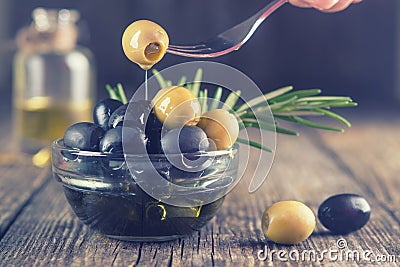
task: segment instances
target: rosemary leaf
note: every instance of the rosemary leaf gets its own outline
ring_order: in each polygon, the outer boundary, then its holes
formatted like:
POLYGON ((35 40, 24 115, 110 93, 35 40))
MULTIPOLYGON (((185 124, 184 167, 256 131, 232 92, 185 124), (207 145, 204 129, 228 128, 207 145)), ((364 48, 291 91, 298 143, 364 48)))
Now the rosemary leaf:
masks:
POLYGON ((269 131, 276 131, 277 133, 295 136, 298 136, 299 134, 298 132, 294 131, 284 128, 277 126, 275 126, 268 124, 254 122, 250 122, 242 121, 245 123, 243 123, 245 127, 260 128, 258 129, 269 131))
POLYGON ((286 86, 270 92, 264 95, 264 97, 268 100, 272 99, 276 97, 284 94, 292 90, 293 90, 293 86, 286 86))
POLYGON ((289 91, 293 90, 293 88, 292 86, 288 86, 273 91, 264 95, 262 95, 253 99, 250 100, 245 103, 235 110, 238 112, 252 108, 253 108, 260 105, 266 105, 267 102, 268 104, 268 100, 277 96, 282 95, 289 91))
POLYGON ((321 93, 321 90, 319 89, 308 89, 304 90, 300 90, 292 92, 286 94, 280 95, 269 100, 269 102, 274 103, 282 101, 284 101, 293 97, 296 96, 299 98, 310 96, 317 95, 321 93))
POLYGON ((239 114, 239 118, 245 120, 247 120, 252 119, 256 121, 258 120, 263 121, 267 123, 274 124, 276 125, 277 121, 271 116, 268 115, 270 114, 263 115, 265 114, 255 113, 245 113, 240 115, 239 114))
POLYGON ((200 68, 196 71, 193 83, 191 87, 191 90, 193 94, 197 97, 199 93, 201 82, 202 77, 202 73, 203 73, 201 68, 200 68))
POLYGON ((297 110, 295 111, 290 111, 274 112, 274 115, 278 115, 295 116, 320 116, 324 115, 323 113, 315 111, 307 111, 297 110))
POLYGON ((203 89, 203 100, 201 104, 201 112, 203 113, 207 112, 208 108, 207 109, 208 91, 205 87, 205 89, 203 89))
POLYGON ((315 96, 311 97, 305 97, 298 100, 301 101, 306 101, 304 102, 311 101, 340 101, 338 100, 345 101, 351 101, 353 100, 349 97, 331 96, 315 96))
POLYGON ((113 87, 111 87, 108 83, 106 86, 106 90, 108 91, 109 95, 110 98, 116 100, 120 100, 117 95, 113 87))
POLYGON ((263 146, 263 145, 253 141, 245 139, 239 138, 237 138, 237 142, 252 146, 256 148, 261 149, 268 152, 273 152, 273 150, 272 149, 265 146, 263 146))
POLYGON ((309 127, 327 130, 342 132, 345 131, 341 128, 318 124, 314 122, 307 120, 297 116, 275 116, 281 119, 302 124, 309 127))
POLYGON ((336 105, 331 107, 353 107, 358 106, 358 103, 354 102, 347 102, 349 103, 335 104, 336 105))
POLYGON ((197 97, 200 104, 200 108, 202 112, 201 106, 202 108, 202 104, 204 100, 204 91, 202 90, 200 90, 198 94, 198 97, 197 97))
POLYGON ((231 92, 226 99, 225 102, 224 106, 221 108, 228 110, 232 110, 237 102, 240 96, 241 92, 242 91, 238 90, 234 92, 234 91, 231 92))
POLYGON ((161 88, 163 88, 167 87, 166 82, 162 75, 155 69, 153 69, 152 72, 155 77, 157 80, 161 88))
POLYGON ((222 90, 223 91, 221 87, 218 87, 215 92, 211 103, 209 108, 211 109, 209 110, 217 109, 221 101, 222 94, 222 90))
POLYGON ((128 101, 125 94, 123 87, 121 83, 118 83, 117 86, 117 94, 119 97, 122 103, 124 104, 128 103, 128 101))
POLYGON ((299 105, 298 109, 300 110, 302 109, 313 110, 311 109, 322 108, 329 109, 337 107, 353 107, 358 105, 357 103, 353 102, 341 101, 337 101, 339 102, 332 102, 320 103, 322 102, 316 103, 310 103, 302 105, 299 105))
POLYGON ((179 80, 177 84, 178 86, 182 86, 186 83, 187 77, 186 76, 182 76, 179 80))
POLYGON ((264 95, 262 95, 260 96, 250 100, 243 104, 238 108, 236 110, 237 112, 244 111, 248 109, 252 108, 257 105, 262 104, 268 103, 267 100, 264 95))
POLYGON ((340 121, 348 127, 351 127, 351 123, 343 117, 337 114, 327 110, 319 108, 317 108, 316 111, 317 111, 324 114, 337 120, 340 121))
POLYGON ((295 96, 293 97, 288 99, 284 101, 278 102, 270 105, 271 112, 277 111, 289 105, 290 105, 295 102, 296 99, 297 101, 297 96, 295 96))
POLYGON ((256 126, 262 124, 266 125, 267 127, 271 127, 271 129, 274 129, 275 127, 275 123, 267 120, 258 119, 254 119, 244 118, 246 119, 242 119, 242 122, 246 124, 246 123, 249 124, 249 123, 253 125, 251 126, 256 126))

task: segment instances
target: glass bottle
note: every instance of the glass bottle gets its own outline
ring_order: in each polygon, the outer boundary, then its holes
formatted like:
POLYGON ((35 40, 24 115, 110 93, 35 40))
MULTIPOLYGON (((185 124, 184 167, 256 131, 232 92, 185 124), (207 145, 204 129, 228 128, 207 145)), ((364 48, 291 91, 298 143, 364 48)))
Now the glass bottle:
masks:
POLYGON ((50 145, 53 140, 61 137, 68 126, 79 121, 91 121, 92 108, 94 100, 95 76, 95 71, 92 53, 85 47, 77 46, 78 29, 76 25, 79 15, 77 11, 64 9, 60 10, 37 8, 32 12, 33 20, 31 25, 23 29, 18 33, 16 38, 18 49, 14 59, 14 86, 13 90, 14 118, 14 127, 16 143, 20 151, 33 153, 42 148, 50 145))

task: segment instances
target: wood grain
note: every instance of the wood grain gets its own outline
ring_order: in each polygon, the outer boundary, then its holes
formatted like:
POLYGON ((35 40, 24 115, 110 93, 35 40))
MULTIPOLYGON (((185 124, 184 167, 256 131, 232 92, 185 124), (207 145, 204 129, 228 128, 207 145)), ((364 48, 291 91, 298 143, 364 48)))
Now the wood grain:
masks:
POLYGON ((30 202, 33 196, 41 190, 49 180, 50 168, 45 168, 43 169, 32 166, 31 162, 31 158, 29 155, 12 152, 10 140, 12 140, 11 125, 11 120, 5 118, 1 121, 0 136, 0 204, 0 238, 2 237, 9 227, 22 211, 30 202))
MULTIPOLYGON (((398 266, 400 252, 399 231, 400 224, 398 211, 399 197, 398 193, 399 183, 398 175, 400 168, 396 160, 400 143, 396 139, 399 133, 400 127, 385 124, 380 126, 382 139, 377 143, 375 124, 361 124, 342 135, 335 133, 323 134, 319 132, 307 131, 300 137, 279 136, 276 160, 266 182, 255 194, 248 194, 249 173, 228 196, 219 212, 204 228, 190 236, 170 242, 148 243, 125 242, 106 238, 90 230, 77 219, 70 209, 59 186, 54 180, 42 183, 25 203, 6 230, 0 242, 0 252, 1 266, 130 266, 135 265, 158 266, 223 266, 227 265, 250 266, 278 265, 283 266, 361 266, 373 265, 369 262, 346 260, 330 261, 326 259, 321 262, 303 261, 280 261, 276 258, 272 261, 260 261, 257 257, 258 251, 266 245, 269 250, 300 251, 311 250, 319 251, 336 247, 337 239, 344 238, 347 242, 348 248, 357 251, 369 250, 376 255, 397 255, 397 263, 382 262, 382 266, 398 266), (261 214, 268 205, 281 200, 294 199, 305 202, 316 212, 320 203, 330 195, 344 192, 358 193, 368 200, 372 208, 372 216, 366 227, 354 233, 345 236, 329 234, 319 223, 314 233, 308 240, 293 246, 283 246, 275 244, 265 239, 260 228, 261 214)), ((25 172, 30 171, 29 167, 24 167, 25 172)), ((18 182, 23 180, 19 177, 15 177, 18 182)))

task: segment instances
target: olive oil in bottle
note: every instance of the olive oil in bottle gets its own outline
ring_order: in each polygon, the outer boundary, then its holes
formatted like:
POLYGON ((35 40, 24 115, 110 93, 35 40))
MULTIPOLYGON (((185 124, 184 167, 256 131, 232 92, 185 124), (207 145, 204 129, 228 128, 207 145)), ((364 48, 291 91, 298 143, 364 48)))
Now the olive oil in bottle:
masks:
POLYGON ((15 133, 19 140, 20 146, 25 152, 29 152, 38 148, 48 146, 51 141, 62 137, 66 128, 75 122, 82 121, 90 121, 91 107, 91 103, 77 107, 74 107, 65 103, 52 103, 53 101, 47 97, 33 97, 21 103, 15 105, 15 133))
POLYGON ((61 137, 68 126, 79 121, 91 121, 91 111, 94 100, 94 87, 95 77, 93 58, 89 50, 76 44, 78 33, 75 23, 78 19, 78 12, 71 10, 54 10, 39 8, 33 11, 33 21, 30 26, 21 30, 17 35, 17 43, 19 49, 14 58, 14 135, 18 149, 23 152, 34 153, 43 147, 50 146, 52 141, 61 137))

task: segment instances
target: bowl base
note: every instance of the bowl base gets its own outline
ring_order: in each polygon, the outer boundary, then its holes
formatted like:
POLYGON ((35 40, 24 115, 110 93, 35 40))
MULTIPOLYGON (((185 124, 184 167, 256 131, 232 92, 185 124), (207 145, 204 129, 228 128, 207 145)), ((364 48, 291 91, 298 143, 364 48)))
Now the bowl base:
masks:
POLYGON ((104 235, 112 239, 115 239, 123 241, 140 242, 155 242, 170 241, 178 239, 187 236, 185 235, 179 235, 159 236, 153 236, 145 237, 139 236, 141 237, 129 236, 122 236, 108 235, 104 235))

